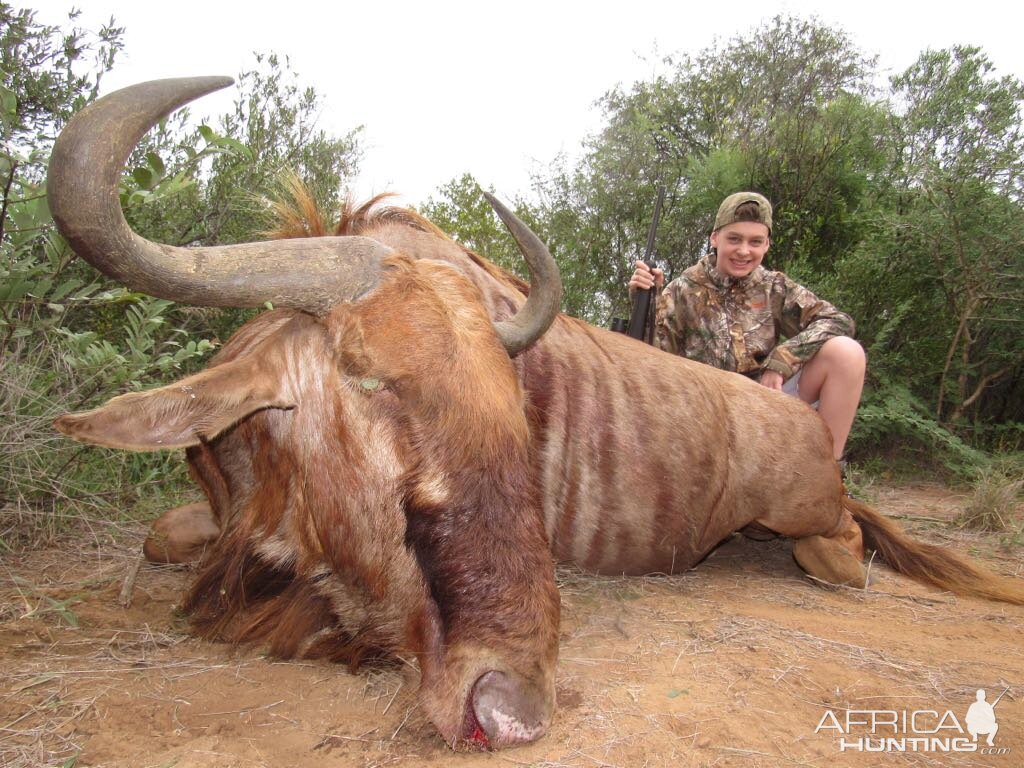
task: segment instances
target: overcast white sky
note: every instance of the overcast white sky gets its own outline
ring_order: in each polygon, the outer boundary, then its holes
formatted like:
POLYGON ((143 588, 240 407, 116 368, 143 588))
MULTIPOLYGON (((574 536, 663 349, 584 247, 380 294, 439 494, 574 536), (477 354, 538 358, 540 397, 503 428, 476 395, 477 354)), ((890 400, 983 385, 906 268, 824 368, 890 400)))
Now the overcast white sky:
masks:
MULTIPOLYGON (((501 3, 453 0, 391 0, 291 1, 231 3, 220 0, 73 0, 82 13, 78 24, 93 29, 112 16, 126 29, 126 47, 103 92, 146 79, 192 75, 235 75, 254 64, 253 51, 287 54, 303 82, 315 86, 322 98, 321 128, 339 136, 362 123, 366 156, 356 191, 359 196, 386 190, 401 192, 408 203, 422 202, 443 184, 467 171, 506 198, 528 191, 530 170, 548 165, 559 152, 576 153, 583 137, 601 127, 601 115, 592 105, 609 87, 651 77, 662 55, 681 51, 694 54, 717 41, 746 33, 777 13, 811 17, 844 29, 865 53, 879 55, 881 69, 895 73, 908 67, 923 49, 970 43, 984 48, 998 72, 1024 79, 1023 13, 1016 2, 947 2, 760 0, 650 2, 646 0, 568 2, 529 0, 501 3)), ((73 2, 34 0, 38 21, 62 23, 73 2)), ((199 115, 219 115, 229 107, 233 93, 197 101, 192 110, 199 115)))

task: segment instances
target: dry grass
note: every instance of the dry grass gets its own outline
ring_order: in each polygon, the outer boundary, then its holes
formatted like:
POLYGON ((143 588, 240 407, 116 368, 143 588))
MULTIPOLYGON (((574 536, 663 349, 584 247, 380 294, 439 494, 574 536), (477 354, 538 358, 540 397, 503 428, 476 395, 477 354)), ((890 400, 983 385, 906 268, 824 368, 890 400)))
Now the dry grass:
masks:
POLYGON ((956 525, 970 530, 990 532, 1007 532, 1019 527, 1016 518, 1019 505, 1018 500, 1024 487, 1024 478, 1010 476, 997 469, 982 472, 975 484, 973 494, 956 520, 956 525))
POLYGON ((187 487, 183 453, 144 455, 80 445, 56 432, 51 424, 61 414, 93 405, 97 394, 111 389, 101 368, 90 373, 72 370, 58 347, 32 338, 19 340, 0 355, 0 467, 5 468, 0 474, 0 554, 28 547, 49 546, 70 531, 93 536, 103 535, 107 528, 113 535, 128 519, 151 516, 155 510, 172 506, 182 493, 195 493, 187 487))
MULTIPOLYGON (((450 755, 417 705, 418 676, 411 660, 351 677, 327 664, 265 660, 256 648, 238 652, 188 638, 171 619, 173 596, 189 575, 180 569, 143 567, 136 589, 136 603, 128 614, 116 606, 118 588, 142 532, 133 544, 21 556, 0 570, 0 705, 0 766, 59 766, 80 755, 87 764, 229 766, 295 765, 411 766, 459 764, 461 768, 500 764, 536 768, 825 765, 856 766, 870 763, 839 754, 813 727, 824 709, 948 707, 962 711, 978 686, 995 688, 1024 675, 1021 660, 998 651, 1024 634, 1024 613, 1015 608, 962 600, 918 587, 879 566, 879 581, 872 590, 823 590, 808 583, 792 563, 787 541, 731 541, 693 571, 669 577, 596 577, 568 567, 557 570, 563 603, 561 654, 556 679, 559 707, 551 735, 534 746, 492 755, 450 755), (71 626, 54 604, 79 615, 79 627, 71 626), (152 727, 162 735, 150 749, 145 739, 152 727)), ((935 535, 935 522, 921 530, 962 550, 983 540, 980 534, 935 535)), ((901 765, 949 765, 934 755, 901 756, 901 765)), ((1006 723, 1019 721, 1019 695, 1006 697, 1006 723)), ((915 511, 947 516, 928 505, 915 511)), ((900 509, 910 519, 915 508, 900 509)))

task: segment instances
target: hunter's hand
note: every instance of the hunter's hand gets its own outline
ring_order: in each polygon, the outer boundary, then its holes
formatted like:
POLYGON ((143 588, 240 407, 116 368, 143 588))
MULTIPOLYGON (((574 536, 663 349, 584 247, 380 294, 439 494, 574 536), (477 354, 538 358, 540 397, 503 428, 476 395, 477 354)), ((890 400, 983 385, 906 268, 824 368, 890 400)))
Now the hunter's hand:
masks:
POLYGON ((762 385, 778 391, 782 391, 784 380, 783 375, 776 371, 768 369, 761 374, 759 381, 762 385))
POLYGON ((660 268, 655 267, 652 271, 643 261, 636 262, 635 270, 629 282, 629 294, 631 299, 633 298, 637 289, 649 289, 655 286, 659 292, 664 287, 664 271, 660 268))

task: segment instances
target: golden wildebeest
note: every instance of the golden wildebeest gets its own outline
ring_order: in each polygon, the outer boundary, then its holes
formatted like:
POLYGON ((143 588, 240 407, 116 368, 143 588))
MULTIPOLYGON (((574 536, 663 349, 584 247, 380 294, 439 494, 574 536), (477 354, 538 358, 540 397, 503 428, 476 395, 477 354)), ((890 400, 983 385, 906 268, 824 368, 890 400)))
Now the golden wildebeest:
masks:
POLYGON ((238 643, 260 641, 281 657, 329 658, 355 665, 369 657, 415 654, 421 668, 421 706, 449 744, 499 747, 537 739, 553 715, 559 612, 552 557, 604 573, 678 572, 692 567, 734 531, 766 530, 795 539, 794 556, 805 570, 824 581, 864 585, 864 543, 897 570, 943 589, 1021 603, 1020 584, 984 573, 940 548, 912 542, 881 515, 845 496, 826 426, 804 402, 559 314, 558 270, 543 244, 499 202, 490 201, 511 230, 531 270, 530 286, 462 247, 413 212, 368 206, 345 211, 335 236, 202 248, 174 248, 149 242, 129 230, 118 203, 118 180, 133 146, 150 127, 173 109, 231 81, 221 78, 147 82, 112 94, 87 107, 69 123, 54 148, 49 177, 50 206, 62 234, 83 258, 135 290, 198 306, 277 307, 242 326, 203 372, 155 390, 118 396, 96 410, 59 417, 56 428, 78 440, 132 450, 186 449, 192 474, 208 502, 162 520, 169 544, 208 545, 184 606, 197 633, 238 643), (174 529, 197 514, 208 518, 208 537, 174 529))

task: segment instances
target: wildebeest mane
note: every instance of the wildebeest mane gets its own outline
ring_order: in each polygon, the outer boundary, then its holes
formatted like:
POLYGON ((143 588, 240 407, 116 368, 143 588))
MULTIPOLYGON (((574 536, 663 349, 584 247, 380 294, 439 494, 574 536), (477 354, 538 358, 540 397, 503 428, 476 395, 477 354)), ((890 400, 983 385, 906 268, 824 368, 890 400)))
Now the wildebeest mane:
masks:
MULTIPOLYGON (((383 203, 397 195, 392 192, 380 193, 360 203, 351 197, 346 197, 340 205, 337 221, 331 222, 327 213, 321 209, 309 187, 296 174, 288 173, 281 180, 279 195, 266 201, 275 220, 263 234, 271 239, 285 239, 330 236, 372 236, 374 231, 386 225, 399 225, 436 236, 446 241, 454 242, 444 231, 413 209, 383 203)), ((519 277, 460 244, 455 243, 471 261, 497 280, 515 289, 524 295, 529 295, 529 285, 519 277)))

